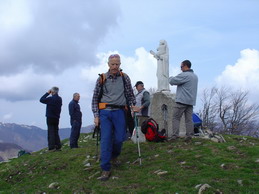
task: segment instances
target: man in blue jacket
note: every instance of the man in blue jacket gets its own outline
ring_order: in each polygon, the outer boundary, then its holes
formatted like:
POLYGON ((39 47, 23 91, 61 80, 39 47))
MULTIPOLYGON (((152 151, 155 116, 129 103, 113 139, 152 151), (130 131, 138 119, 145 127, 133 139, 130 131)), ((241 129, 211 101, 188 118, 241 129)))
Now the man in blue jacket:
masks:
POLYGON ((174 77, 170 77, 168 82, 172 85, 177 85, 177 89, 176 93, 175 104, 173 112, 173 117, 172 121, 173 127, 173 139, 177 139, 179 136, 179 134, 180 120, 183 114, 185 115, 186 135, 186 139, 187 141, 191 140, 192 136, 194 132, 193 120, 192 119, 193 107, 196 103, 197 92, 198 82, 198 78, 197 76, 191 68, 191 62, 188 60, 186 60, 181 63, 181 67, 182 73, 181 73, 174 77))
POLYGON ((49 151, 53 151, 57 150, 59 151, 61 150, 61 146, 59 134, 59 121, 61 110, 62 102, 62 98, 58 95, 59 89, 58 87, 53 87, 40 98, 40 102, 46 104, 46 116, 47 120, 46 120, 48 128, 48 145, 49 151), (48 95, 52 94, 51 95, 51 96, 48 95))
POLYGON ((69 104, 69 111, 71 127, 70 144, 70 148, 78 148, 78 140, 80 135, 80 131, 82 123, 82 114, 81 112, 79 103, 80 95, 79 93, 74 93, 73 95, 73 99, 69 104))

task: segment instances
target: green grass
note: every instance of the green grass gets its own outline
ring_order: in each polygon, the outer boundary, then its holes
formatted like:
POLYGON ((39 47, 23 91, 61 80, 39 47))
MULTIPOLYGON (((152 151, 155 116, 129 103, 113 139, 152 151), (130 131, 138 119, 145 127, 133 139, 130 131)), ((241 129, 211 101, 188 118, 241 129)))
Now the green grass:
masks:
POLYGON ((100 167, 95 157, 96 153, 96 139, 92 139, 91 135, 87 134, 81 134, 80 143, 81 148, 77 149, 69 149, 67 140, 62 141, 64 145, 61 152, 47 152, 46 149, 36 152, 31 155, 25 155, 10 162, 0 164, 0 193, 106 193, 198 193, 198 189, 194 187, 199 184, 208 184, 212 187, 204 192, 207 193, 215 193, 219 192, 228 193, 259 193, 259 163, 255 161, 259 159, 259 139, 249 137, 235 136, 224 136, 228 143, 215 143, 209 140, 197 138, 193 139, 191 143, 186 143, 181 139, 173 142, 157 143, 141 143, 142 165, 140 166, 138 162, 134 163, 138 158, 137 144, 133 144, 130 140, 124 143, 123 149, 120 159, 123 163, 120 167, 112 169, 112 176, 107 182, 102 182, 96 179, 100 174, 100 167), (49 185, 54 182, 58 182, 58 188, 49 188, 49 185), (158 170, 167 171, 167 173, 162 175, 158 175, 154 172, 158 170), (238 184, 238 180, 242 180, 242 184, 238 184), (90 162, 90 166, 84 165, 90 162))

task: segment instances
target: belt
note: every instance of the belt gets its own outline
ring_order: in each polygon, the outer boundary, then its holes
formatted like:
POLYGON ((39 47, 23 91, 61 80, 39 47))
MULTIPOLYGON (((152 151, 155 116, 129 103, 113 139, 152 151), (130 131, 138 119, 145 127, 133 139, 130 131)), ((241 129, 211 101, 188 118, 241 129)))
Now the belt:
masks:
POLYGON ((124 109, 125 107, 125 105, 119 105, 107 104, 106 107, 115 108, 124 109))

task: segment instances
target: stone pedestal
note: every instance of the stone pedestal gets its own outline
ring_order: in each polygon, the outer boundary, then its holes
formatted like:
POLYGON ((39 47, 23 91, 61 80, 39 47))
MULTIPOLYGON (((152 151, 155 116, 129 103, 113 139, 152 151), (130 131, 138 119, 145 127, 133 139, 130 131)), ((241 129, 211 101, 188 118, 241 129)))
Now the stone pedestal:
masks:
MULTIPOLYGON (((164 92, 157 92, 153 94, 151 98, 150 113, 150 117, 152 117, 159 125, 159 130, 161 130, 164 128, 166 129, 166 133, 167 137, 171 138, 173 133, 172 128, 172 122, 173 108, 175 101, 175 94, 173 94, 168 91, 164 92)), ((180 136, 184 136, 186 133, 186 129, 185 125, 184 116, 183 116, 180 123, 180 136)))

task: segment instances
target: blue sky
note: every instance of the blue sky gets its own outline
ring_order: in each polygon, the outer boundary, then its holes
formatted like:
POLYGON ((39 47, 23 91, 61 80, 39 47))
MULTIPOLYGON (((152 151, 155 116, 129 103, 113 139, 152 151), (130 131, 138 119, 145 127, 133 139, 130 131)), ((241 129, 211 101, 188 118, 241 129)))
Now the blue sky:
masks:
MULTIPOLYGON (((34 125, 45 128, 45 106, 39 103, 39 98, 51 87, 55 85, 59 86, 63 102, 60 127, 69 127, 69 119, 67 106, 74 92, 78 92, 82 95, 80 103, 83 114, 83 127, 94 122, 90 107, 93 88, 98 74, 107 71, 107 58, 109 54, 116 52, 122 56, 122 69, 131 76, 132 84, 141 79, 147 89, 156 87, 156 60, 149 54, 149 50, 156 50, 161 39, 165 39, 168 43, 170 54, 170 75, 176 76, 180 71, 180 62, 188 58, 192 62, 194 71, 199 77, 199 93, 196 110, 198 111, 202 89, 213 86, 228 86, 234 89, 240 89, 249 90, 251 102, 256 102, 259 94, 259 29, 259 0, 215 0, 210 1, 202 0, 127 0, 121 1, 112 0, 108 1, 102 0, 89 1, 79 0, 72 1, 64 0, 0 0, 0 83, 0 122, 34 125)), ((171 87, 171 91, 175 92, 175 87, 171 87)))

